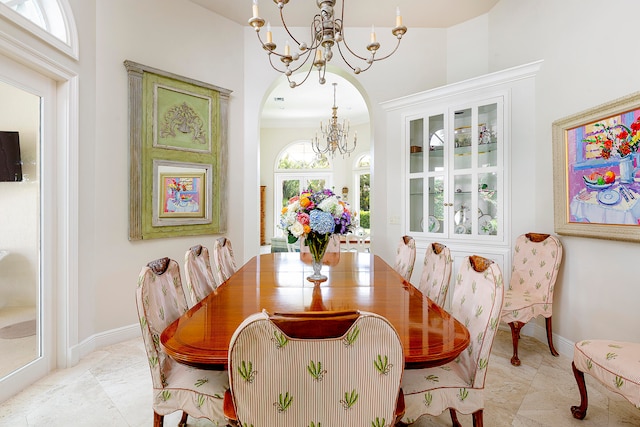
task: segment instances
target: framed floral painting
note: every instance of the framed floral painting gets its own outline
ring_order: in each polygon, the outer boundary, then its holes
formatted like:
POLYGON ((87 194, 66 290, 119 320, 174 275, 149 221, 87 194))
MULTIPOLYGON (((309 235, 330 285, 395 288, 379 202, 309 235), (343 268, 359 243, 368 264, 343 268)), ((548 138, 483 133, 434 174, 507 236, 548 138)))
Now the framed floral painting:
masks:
POLYGON ((560 234, 619 240, 640 241, 640 96, 639 92, 556 121, 552 124, 554 164, 555 231, 560 234))
POLYGON ((222 233, 226 231, 227 213, 223 207, 227 196, 226 177, 227 165, 227 127, 230 91, 213 85, 129 61, 125 61, 129 82, 129 122, 130 156, 129 171, 130 183, 129 240, 136 240, 180 236, 222 233))

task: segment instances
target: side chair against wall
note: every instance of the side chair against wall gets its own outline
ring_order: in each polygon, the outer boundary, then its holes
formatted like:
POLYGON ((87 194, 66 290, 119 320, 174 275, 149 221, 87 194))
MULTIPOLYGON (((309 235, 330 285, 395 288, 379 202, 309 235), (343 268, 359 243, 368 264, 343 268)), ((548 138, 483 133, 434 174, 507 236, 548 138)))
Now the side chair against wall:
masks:
POLYGON ((588 373, 611 391, 621 395, 640 410, 640 343, 614 341, 606 340, 584 340, 574 344, 574 353, 572 365, 573 372, 579 389, 581 400, 580 406, 571 406, 571 412, 576 419, 585 419, 588 403, 587 391, 585 382, 584 373, 588 373))
POLYGON ((163 426, 164 415, 180 410, 184 411, 179 426, 186 426, 187 414, 197 418, 207 418, 217 425, 223 426, 227 424, 223 409, 223 396, 228 387, 228 371, 201 370, 177 362, 164 352, 160 343, 160 336, 163 330, 176 319, 187 311, 187 305, 180 278, 179 266, 175 261, 168 258, 162 258, 151 262, 141 270, 138 280, 136 295, 137 308, 145 347, 151 372, 153 388, 152 406, 154 413, 154 426, 163 426))
POLYGON ((409 282, 413 271, 416 257, 416 244, 414 238, 406 235, 401 238, 397 248, 394 268, 405 280, 409 282))
POLYGON ((448 247, 439 243, 435 242, 427 246, 424 259, 423 268, 418 288, 422 293, 433 301, 439 306, 444 307, 449 287, 450 280, 453 261, 448 247))
POLYGON ((186 251, 184 260, 186 283, 189 293, 192 305, 194 305, 214 291, 217 286, 211 269, 209 253, 208 249, 201 245, 195 245, 186 251))
POLYGON ((229 357, 230 389, 225 395, 225 415, 242 426, 266 427, 281 426, 391 426, 402 416, 404 404, 400 383, 404 367, 403 348, 396 331, 385 318, 373 313, 346 311, 342 312, 315 312, 272 315, 264 312, 251 315, 238 327, 230 342, 229 357))
POLYGON ((227 280, 237 269, 235 260, 232 248, 231 241, 225 237, 220 237, 214 241, 213 256, 213 272, 218 284, 221 284, 227 280))
POLYGON ((454 427, 461 427, 455 411, 465 414, 473 414, 473 427, 482 427, 483 420, 484 397, 483 392, 490 353, 499 322, 503 301, 504 290, 502 274, 496 263, 478 256, 470 256, 463 261, 456 279, 452 303, 452 315, 466 326, 470 332, 471 342, 456 360, 440 367, 405 370, 401 387, 405 395, 406 411, 402 421, 410 424, 425 414, 436 416, 449 409, 454 427))
POLYGON ((528 233, 518 237, 515 242, 510 283, 505 293, 505 302, 502 313, 501 321, 507 323, 511 328, 513 347, 512 365, 518 366, 522 363, 518 357, 518 344, 520 337, 520 330, 526 323, 540 315, 545 317, 547 337, 549 348, 552 355, 559 356, 553 345, 552 334, 552 322, 553 296, 555 285, 562 259, 563 249, 559 240, 555 237, 548 234, 528 233))

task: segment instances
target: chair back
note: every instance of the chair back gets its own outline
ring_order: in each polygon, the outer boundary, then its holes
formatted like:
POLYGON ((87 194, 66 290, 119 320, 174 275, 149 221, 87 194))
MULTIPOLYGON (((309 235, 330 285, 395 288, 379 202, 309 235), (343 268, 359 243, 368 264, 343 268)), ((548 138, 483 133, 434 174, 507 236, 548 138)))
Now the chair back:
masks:
POLYGON ((230 392, 239 425, 268 426, 336 426, 340 425, 359 426, 381 426, 394 425, 404 364, 402 345, 396 332, 386 319, 373 313, 356 312, 334 313, 314 313, 270 316, 265 312, 250 315, 237 329, 230 342, 229 357, 230 392))
MULTIPOLYGON (((551 316, 554 288, 562 258, 563 249, 559 240, 554 236, 548 234, 528 233, 519 236, 516 240, 514 248, 511 277, 509 284, 509 290, 523 294, 540 295, 535 300, 544 301, 548 306, 545 311, 549 313, 546 317, 551 316)), ((505 304, 505 309, 509 308, 505 304)))
POLYGON ((486 375, 486 370, 492 345, 499 323, 500 315, 503 303, 504 292, 503 277, 499 266, 490 260, 475 255, 465 258, 459 270, 456 280, 451 309, 452 315, 466 326, 470 333, 471 340, 469 345, 455 361, 460 369, 462 378, 473 388, 483 388, 486 375))
POLYGON ((187 311, 188 307, 182 286, 179 268, 177 262, 168 258, 162 258, 151 262, 140 271, 136 293, 136 299, 139 321, 141 326, 143 339, 151 371, 152 380, 154 388, 163 388, 164 368, 171 363, 169 357, 163 350, 160 343, 160 335, 167 326, 187 311))
POLYGON ((415 240, 410 236, 405 235, 401 238, 397 248, 396 258, 395 259, 394 270, 398 272, 406 281, 410 281, 415 262, 416 254, 416 247, 415 240))
POLYGON ((214 273, 218 284, 221 284, 227 280, 236 270, 236 264, 232 248, 231 241, 225 237, 217 238, 214 243, 213 253, 214 273))
POLYGON ((201 245, 196 245, 186 251, 184 260, 185 274, 187 289, 189 293, 192 305, 194 305, 214 291, 217 286, 211 269, 209 253, 208 249, 201 245))
POLYGON ((451 256, 449 248, 439 243, 434 243, 427 246, 424 259, 423 268, 418 288, 423 294, 443 308, 445 302, 449 286, 453 262, 451 256))

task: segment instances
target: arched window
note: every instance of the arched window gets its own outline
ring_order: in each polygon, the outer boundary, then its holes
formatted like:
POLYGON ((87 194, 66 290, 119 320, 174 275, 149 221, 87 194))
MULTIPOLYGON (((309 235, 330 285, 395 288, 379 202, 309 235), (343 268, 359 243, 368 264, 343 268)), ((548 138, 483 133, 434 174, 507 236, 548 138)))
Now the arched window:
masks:
POLYGON ((288 146, 281 152, 276 161, 275 169, 278 171, 327 169, 331 169, 331 165, 325 155, 318 157, 316 153, 312 150, 311 145, 308 141, 303 141, 294 143, 288 146))
POLYGON ((50 44, 77 59, 77 50, 76 35, 70 32, 69 28, 75 28, 75 25, 71 25, 67 20, 73 20, 71 11, 65 0, 0 0, 0 13, 10 20, 41 38, 50 44))

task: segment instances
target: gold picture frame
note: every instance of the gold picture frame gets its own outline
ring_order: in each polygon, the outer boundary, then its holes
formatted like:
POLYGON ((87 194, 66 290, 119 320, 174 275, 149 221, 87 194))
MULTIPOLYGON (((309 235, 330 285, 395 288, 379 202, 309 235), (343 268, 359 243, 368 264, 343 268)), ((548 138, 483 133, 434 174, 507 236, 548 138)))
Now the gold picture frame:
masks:
POLYGON ((556 121, 552 125, 554 184, 554 212, 555 230, 558 234, 614 240, 640 241, 640 173, 637 178, 624 172, 628 167, 621 168, 623 163, 634 162, 636 171, 640 172, 640 151, 624 156, 614 155, 625 151, 606 152, 612 134, 616 140, 627 141, 640 140, 640 134, 630 128, 640 117, 640 91, 556 121), (612 130, 608 135, 605 130, 612 130))

